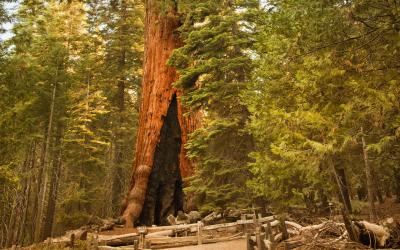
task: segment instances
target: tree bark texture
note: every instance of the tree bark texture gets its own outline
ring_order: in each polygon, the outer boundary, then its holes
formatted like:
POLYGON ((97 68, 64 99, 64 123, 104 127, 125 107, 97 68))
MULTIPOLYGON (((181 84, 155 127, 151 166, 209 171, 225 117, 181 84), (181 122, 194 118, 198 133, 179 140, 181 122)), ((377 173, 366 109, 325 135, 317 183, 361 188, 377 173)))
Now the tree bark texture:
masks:
MULTIPOLYGON (((373 182, 372 171, 371 167, 369 163, 369 159, 368 154, 367 147, 364 136, 362 136, 362 145, 364 158, 366 177, 367 184, 368 198, 370 210, 370 221, 375 222, 377 218, 376 207, 375 209, 374 198, 374 191, 373 182)), ((361 129, 361 132, 363 132, 363 129, 361 129)))
POLYGON ((154 0, 146 0, 144 72, 142 90, 142 95, 138 130, 133 168, 132 187, 126 200, 126 207, 123 213, 123 217, 126 221, 126 226, 131 227, 141 217, 140 222, 144 224, 157 223, 162 223, 165 214, 181 208, 182 196, 182 179, 191 175, 193 170, 191 162, 186 158, 186 153, 183 146, 186 142, 189 134, 197 128, 198 123, 198 116, 183 116, 184 111, 180 102, 182 92, 171 86, 178 78, 176 70, 166 65, 168 59, 174 49, 179 47, 182 43, 177 32, 180 23, 177 13, 176 6, 170 6, 166 9, 161 7, 162 1, 154 0), (174 179, 168 180, 161 180, 162 171, 174 179), (173 187, 165 186, 167 182, 173 187), (146 210, 142 212, 144 206, 146 210))
POLYGON ((342 203, 345 210, 348 214, 352 214, 352 208, 350 196, 347 182, 345 169, 340 165, 343 163, 339 156, 335 155, 334 155, 330 161, 331 168, 338 188, 338 196, 341 203, 342 203))
MULTIPOLYGON (((15 190, 13 207, 10 214, 10 219, 8 223, 8 227, 9 229, 7 233, 6 242, 5 246, 10 247, 13 245, 21 245, 23 242, 24 230, 25 230, 27 214, 29 205, 29 201, 31 193, 32 175, 31 177, 29 174, 21 179, 21 189, 15 190)), ((30 173, 34 167, 36 143, 32 142, 27 149, 25 161, 21 165, 21 167, 18 171, 22 173, 30 173)), ((0 243, 0 248, 2 245, 0 241, 0 243)))
POLYGON ((50 178, 49 187, 49 193, 47 199, 47 206, 42 229, 42 240, 49 238, 47 237, 52 237, 54 219, 55 217, 57 196, 58 192, 59 182, 61 172, 62 160, 62 150, 61 148, 62 128, 60 124, 57 127, 57 129, 55 141, 55 145, 59 148, 53 152, 53 160, 51 164, 49 174, 50 178))
POLYGON ((44 145, 42 165, 39 170, 38 183, 38 208, 35 226, 35 242, 39 242, 44 240, 42 234, 43 230, 42 229, 44 225, 44 219, 46 207, 46 202, 48 175, 48 167, 49 163, 48 161, 52 134, 52 130, 54 119, 55 101, 56 97, 57 85, 56 83, 53 88, 50 110, 49 119, 47 129, 46 140, 44 145))

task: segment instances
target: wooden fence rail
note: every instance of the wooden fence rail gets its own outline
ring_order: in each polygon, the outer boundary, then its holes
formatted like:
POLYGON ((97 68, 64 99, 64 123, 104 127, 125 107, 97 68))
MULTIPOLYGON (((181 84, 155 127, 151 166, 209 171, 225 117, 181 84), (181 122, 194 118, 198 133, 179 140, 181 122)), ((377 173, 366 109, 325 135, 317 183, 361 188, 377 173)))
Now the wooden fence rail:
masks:
MULTIPOLYGON (((155 227, 138 227, 138 233, 132 233, 120 235, 103 235, 88 233, 88 237, 87 241, 88 249, 103 249, 101 250, 115 249, 120 246, 132 245, 135 250, 142 249, 155 249, 214 243, 246 238, 247 242, 248 250, 269 250, 274 249, 276 242, 286 238, 288 233, 285 223, 277 220, 275 216, 262 217, 253 215, 253 219, 249 219, 244 214, 241 219, 235 222, 226 223, 211 225, 205 225, 200 220, 198 223, 155 227)), ((52 239, 47 243, 52 244, 74 244, 68 236, 64 236, 56 239, 52 239)))
POLYGON ((220 242, 231 240, 240 239, 246 236, 247 242, 248 250, 274 250, 277 242, 288 237, 288 233, 285 222, 284 220, 277 220, 275 216, 264 217, 258 216, 260 217, 253 216, 253 219, 246 219, 246 217, 242 217, 242 219, 235 222, 211 225, 206 226, 201 222, 193 224, 156 227, 149 228, 150 231, 156 230, 157 232, 150 233, 141 239, 146 242, 140 242, 139 246, 147 246, 152 249, 157 249, 169 247, 175 247, 193 245, 197 245, 220 242), (228 230, 231 228, 230 232, 237 232, 233 235, 224 237, 215 237, 215 232, 219 232, 228 230), (177 232, 186 232, 186 236, 180 237, 172 237, 177 236, 177 232), (195 236, 187 236, 188 233, 195 233, 195 236))
MULTIPOLYGON (((272 250, 276 249, 277 242, 288 239, 289 235, 287 225, 291 222, 287 222, 283 217, 279 220, 274 218, 274 220, 263 223, 258 219, 255 224, 255 228, 254 235, 251 231, 246 233, 247 246, 247 250, 272 250)), ((289 245, 285 245, 285 249, 290 249, 289 245)))

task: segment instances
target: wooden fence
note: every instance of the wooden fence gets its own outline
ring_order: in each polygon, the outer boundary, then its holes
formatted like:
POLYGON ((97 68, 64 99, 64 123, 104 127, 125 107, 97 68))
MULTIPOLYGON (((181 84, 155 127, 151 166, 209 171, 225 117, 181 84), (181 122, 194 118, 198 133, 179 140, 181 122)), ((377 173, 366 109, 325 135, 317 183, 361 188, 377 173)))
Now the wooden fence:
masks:
POLYGON ((190 224, 143 228, 139 228, 139 233, 135 234, 131 234, 124 238, 120 236, 114 236, 114 239, 110 238, 99 240, 99 245, 107 245, 98 248, 104 250, 113 248, 106 246, 116 246, 123 242, 127 243, 131 242, 135 250, 142 249, 157 249, 205 244, 221 242, 245 238, 247 243, 247 250, 274 250, 278 242, 287 239, 288 235, 287 224, 284 219, 278 219, 274 216, 264 217, 252 215, 251 219, 246 218, 243 214, 241 219, 235 222, 211 225, 205 225, 201 222, 190 224))

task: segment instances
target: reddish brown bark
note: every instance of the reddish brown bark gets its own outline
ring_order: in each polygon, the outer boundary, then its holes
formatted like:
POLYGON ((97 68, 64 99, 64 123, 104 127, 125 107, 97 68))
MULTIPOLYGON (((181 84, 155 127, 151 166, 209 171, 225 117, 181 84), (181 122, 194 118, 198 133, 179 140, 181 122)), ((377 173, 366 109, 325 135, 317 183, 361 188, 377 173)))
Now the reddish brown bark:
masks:
MULTIPOLYGON (((185 111, 182 105, 179 100, 182 95, 182 91, 178 90, 177 92, 178 100, 178 116, 181 128, 182 138, 181 136, 182 141, 182 145, 186 144, 189 138, 190 133, 194 132, 201 124, 201 112, 195 112, 188 116, 184 116, 185 111)), ((194 172, 193 166, 193 162, 187 157, 187 151, 183 145, 180 152, 180 167, 182 178, 186 178, 191 176, 194 172)))
MULTIPOLYGON (((131 227, 138 219, 141 215, 146 196, 146 192, 149 184, 149 178, 152 172, 156 148, 160 141, 160 136, 172 99, 177 95, 178 105, 177 112, 180 128, 180 132, 179 145, 185 145, 189 133, 193 131, 197 125, 197 119, 182 116, 184 112, 179 99, 182 93, 172 86, 172 83, 176 81, 178 76, 175 69, 165 65, 173 50, 182 44, 176 31, 180 24, 175 7, 170 7, 167 12, 160 12, 159 0, 146 0, 145 38, 145 49, 144 72, 142 90, 142 96, 139 123, 133 167, 132 188, 128 195, 126 202, 126 207, 123 213, 123 217, 126 222, 126 226, 131 227)), ((180 175, 184 178, 192 174, 192 164, 186 157, 186 153, 184 147, 180 146, 179 163, 180 175)))

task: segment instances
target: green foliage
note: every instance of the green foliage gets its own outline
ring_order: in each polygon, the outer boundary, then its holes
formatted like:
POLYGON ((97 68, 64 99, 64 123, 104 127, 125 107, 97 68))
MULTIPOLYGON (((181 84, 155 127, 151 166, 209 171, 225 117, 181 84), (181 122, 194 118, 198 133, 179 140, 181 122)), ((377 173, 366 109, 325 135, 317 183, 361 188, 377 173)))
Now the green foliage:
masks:
POLYGON ((143 6, 135 1, 128 0, 114 1, 113 6, 107 1, 94 1, 86 4, 79 1, 20 1, 15 18, 12 38, 1 43, 0 70, 0 154, 0 189, 8 193, 0 192, 0 200, 5 206, 0 209, 0 219, 9 223, 0 226, 2 240, 0 246, 5 246, 14 241, 29 243, 33 241, 39 208, 43 206, 44 220, 55 214, 54 222, 56 226, 53 231, 56 235, 67 229, 78 227, 88 222, 88 218, 114 216, 129 182, 136 127, 143 46, 143 6), (9 235, 3 235, 4 226, 22 230, 21 238, 10 239, 9 235), (56 211, 49 210, 51 186, 55 186, 56 211), (120 189, 114 191, 113 184, 117 181, 121 182, 120 189), (26 209, 26 223, 21 213, 26 209))
MULTIPOLYGON (((251 121, 247 127, 257 142, 257 149, 252 155, 256 162, 250 165, 256 178, 249 183, 255 189, 262 192, 276 203, 289 202, 300 203, 298 197, 276 187, 288 186, 291 181, 304 200, 309 189, 317 191, 322 187, 329 192, 330 182, 325 181, 330 170, 325 167, 332 155, 339 155, 345 159, 345 165, 349 174, 359 174, 363 166, 360 144, 361 128, 367 131, 368 148, 374 163, 381 163, 383 155, 390 152, 398 142, 396 132, 397 126, 391 122, 397 120, 398 112, 397 98, 392 95, 398 91, 398 74, 392 70, 398 63, 393 58, 398 52, 398 43, 393 41, 398 35, 396 26, 392 18, 398 17, 398 10, 392 11, 391 3, 381 5, 374 1, 330 1, 326 2, 308 1, 270 1, 266 12, 264 28, 257 39, 257 68, 244 98, 251 113, 251 121)), ((379 164, 375 171, 384 171, 386 164, 379 164)), ((353 185, 360 182, 362 175, 355 179, 350 178, 353 185)))
POLYGON ((195 174, 190 180, 190 186, 186 189, 187 193, 195 194, 198 206, 203 211, 247 206, 251 201, 251 197, 246 194, 245 181, 251 177, 247 167, 248 155, 253 146, 253 140, 243 128, 248 118, 248 112, 242 103, 241 93, 250 79, 254 66, 251 57, 256 29, 256 16, 258 12, 257 1, 196 1, 180 1, 178 7, 184 13, 183 22, 180 33, 185 45, 174 52, 168 63, 177 68, 181 77, 174 85, 184 90, 183 102, 190 110, 201 109, 204 115, 202 123, 203 127, 192 134, 190 140, 186 146, 189 156, 196 161, 196 169, 195 174))

